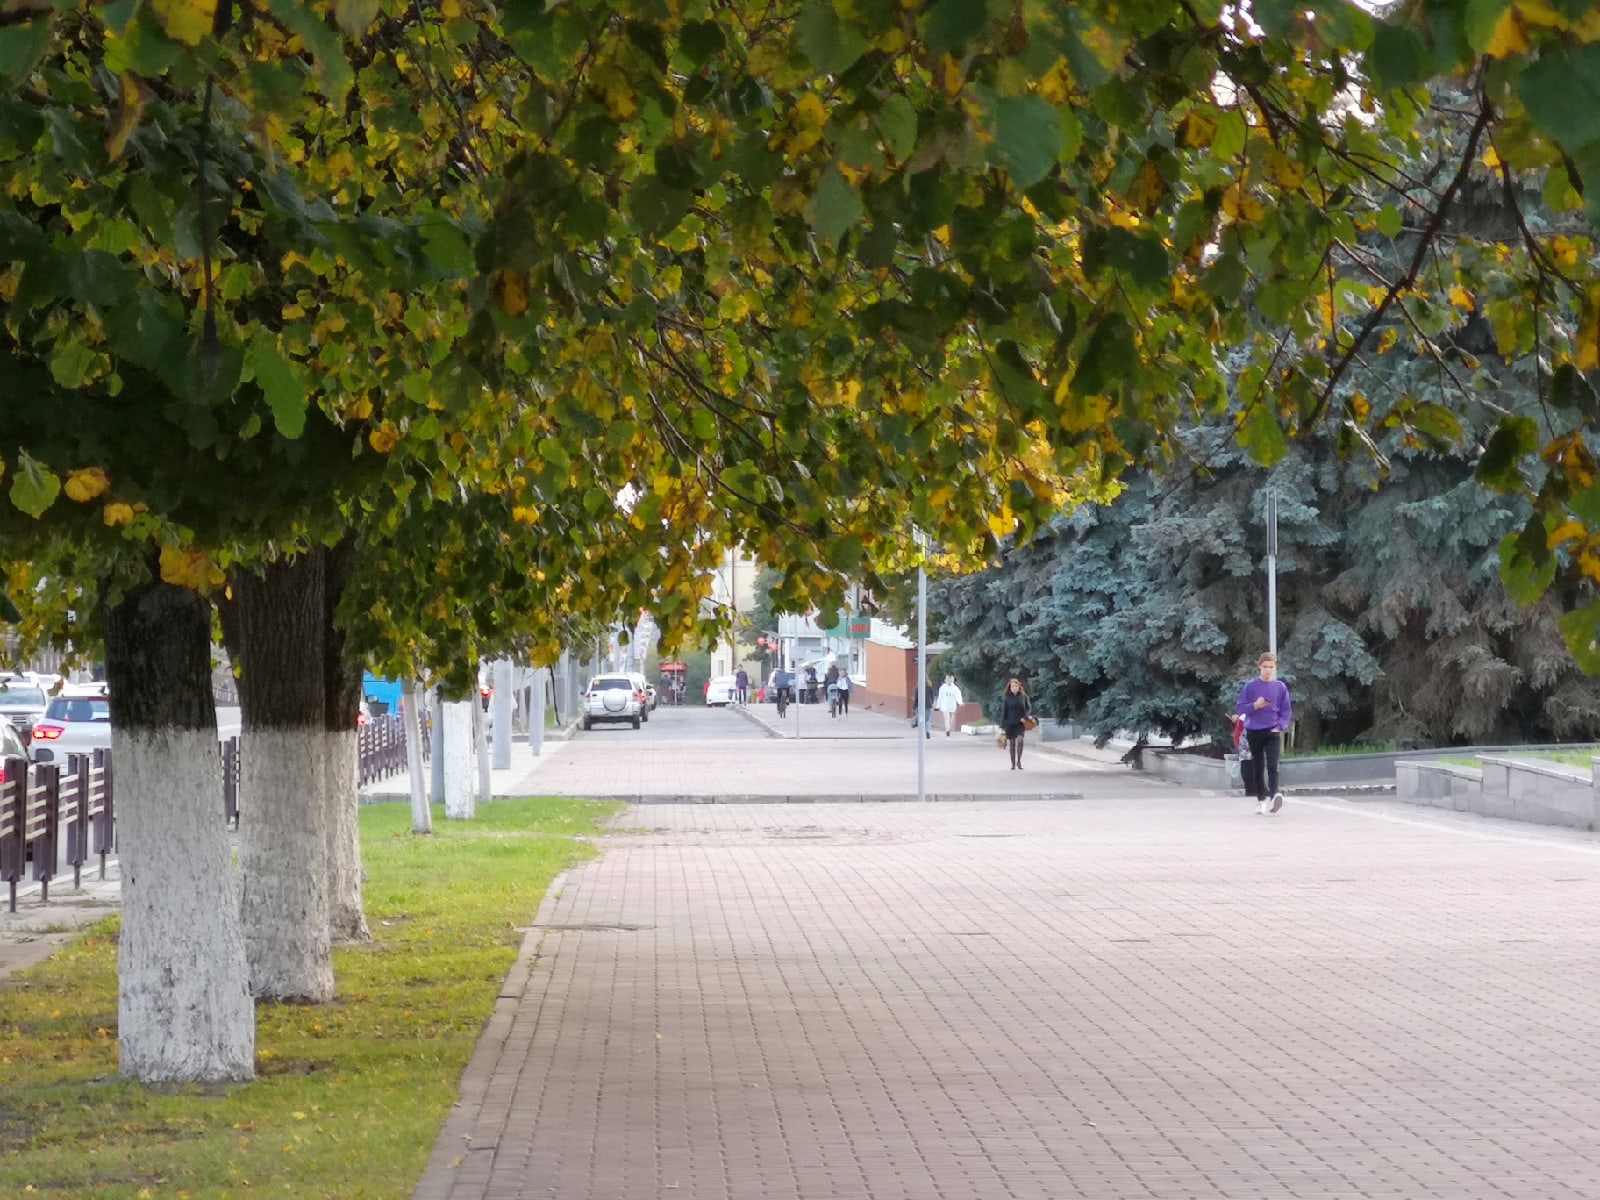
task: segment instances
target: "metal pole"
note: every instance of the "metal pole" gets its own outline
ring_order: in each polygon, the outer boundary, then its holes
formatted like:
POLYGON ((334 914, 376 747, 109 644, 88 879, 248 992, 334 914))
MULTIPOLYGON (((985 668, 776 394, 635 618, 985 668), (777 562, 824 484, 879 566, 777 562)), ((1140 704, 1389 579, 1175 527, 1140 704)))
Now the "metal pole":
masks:
POLYGON ((1266 500, 1267 516, 1267 574, 1268 596, 1268 651, 1275 656, 1277 651, 1277 606, 1276 583, 1277 529, 1277 510, 1275 490, 1269 487, 1266 500))
MULTIPOLYGON (((913 734, 923 734, 928 717, 926 710, 927 699, 926 624, 926 572, 919 553, 918 572, 917 620, 917 668, 915 685, 917 693, 916 711, 918 718, 913 734)), ((926 802, 926 790, 925 781, 927 736, 917 736, 916 743, 918 748, 917 763, 917 796, 919 802, 926 802)), ((920 549, 924 544, 924 540, 919 530, 916 540, 920 549)))
POLYGON ((513 690, 513 664, 509 658, 499 658, 493 664, 491 704, 493 712, 492 766, 499 769, 505 769, 511 766, 513 690))

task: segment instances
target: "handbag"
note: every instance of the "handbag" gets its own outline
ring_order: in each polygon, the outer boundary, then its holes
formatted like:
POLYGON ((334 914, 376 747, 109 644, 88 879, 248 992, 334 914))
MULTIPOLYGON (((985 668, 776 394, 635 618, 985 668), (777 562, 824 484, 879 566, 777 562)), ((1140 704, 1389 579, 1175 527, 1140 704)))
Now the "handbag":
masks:
POLYGON ((1037 718, 1030 715, 1023 717, 1022 728, 1026 731, 1030 731, 1038 727, 1039 722, 1037 718))
POLYGON ((996 744, 1002 748, 1006 747, 1008 743, 1008 739, 1003 729, 997 733, 996 744))

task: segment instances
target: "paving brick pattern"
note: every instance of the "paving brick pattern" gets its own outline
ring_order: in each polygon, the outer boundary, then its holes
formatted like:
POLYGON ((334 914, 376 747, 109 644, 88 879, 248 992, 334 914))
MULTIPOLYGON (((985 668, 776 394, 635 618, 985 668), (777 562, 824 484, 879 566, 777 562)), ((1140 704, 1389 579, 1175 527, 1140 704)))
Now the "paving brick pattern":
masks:
POLYGON ((1594 838, 1372 804, 1293 801, 1281 817, 1259 818, 1244 800, 1126 786, 1081 802, 994 800, 966 805, 639 806, 624 813, 604 855, 558 881, 484 1038, 417 1198, 551 1197, 567 1200, 1062 1200, 1066 1198, 1600 1198, 1600 858, 1594 838))

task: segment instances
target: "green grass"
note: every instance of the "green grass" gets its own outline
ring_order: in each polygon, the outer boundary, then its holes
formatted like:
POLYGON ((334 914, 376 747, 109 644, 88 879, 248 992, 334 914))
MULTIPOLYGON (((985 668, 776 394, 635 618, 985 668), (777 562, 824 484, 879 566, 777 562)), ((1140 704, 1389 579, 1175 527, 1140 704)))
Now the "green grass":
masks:
POLYGON ((411 1195, 521 937, 516 927, 531 922, 552 878, 567 865, 596 851, 579 837, 593 833, 619 806, 560 799, 523 799, 483 804, 472 822, 449 822, 436 806, 432 838, 411 835, 409 805, 363 806, 361 820, 370 944, 335 951, 339 999, 326 1007, 263 1005, 257 1009, 257 1080, 243 1086, 150 1088, 116 1078, 116 918, 104 922, 42 964, 0 983, 0 1196, 144 1198, 192 1197, 401 1198, 411 1195))
MULTIPOLYGON (((1596 753, 1593 749, 1564 751, 1506 751, 1501 756, 1528 760, 1559 763, 1587 771, 1592 769, 1592 761, 1596 753)), ((1482 769, 1482 759, 1474 756, 1439 757, 1436 761, 1452 765, 1482 769)))
POLYGON ((1396 752, 1399 748, 1396 742, 1389 742, 1348 744, 1323 746, 1311 751, 1301 751, 1290 749, 1284 751, 1282 758, 1315 758, 1396 752))

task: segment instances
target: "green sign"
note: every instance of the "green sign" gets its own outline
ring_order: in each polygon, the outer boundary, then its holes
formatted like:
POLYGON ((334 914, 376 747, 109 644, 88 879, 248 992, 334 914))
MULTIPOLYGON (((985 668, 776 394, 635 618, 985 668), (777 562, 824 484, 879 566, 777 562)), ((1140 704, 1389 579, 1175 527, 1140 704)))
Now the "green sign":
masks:
POLYGON ((857 614, 846 616, 834 625, 821 630, 827 635, 834 637, 846 637, 854 639, 867 639, 871 634, 871 617, 857 614))

